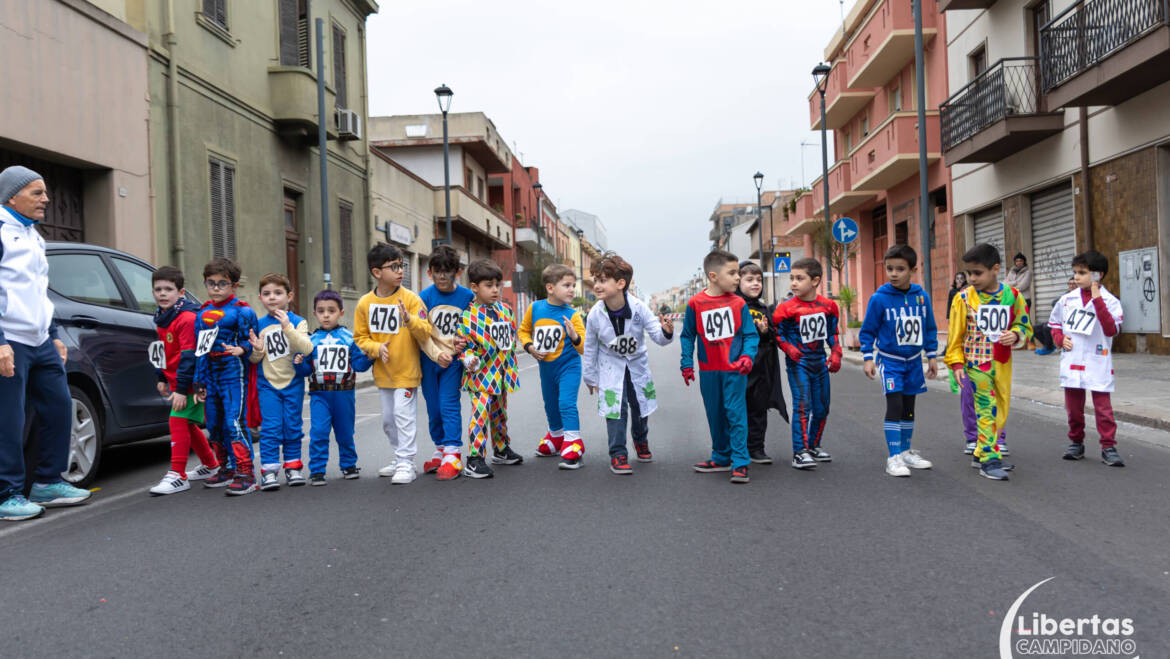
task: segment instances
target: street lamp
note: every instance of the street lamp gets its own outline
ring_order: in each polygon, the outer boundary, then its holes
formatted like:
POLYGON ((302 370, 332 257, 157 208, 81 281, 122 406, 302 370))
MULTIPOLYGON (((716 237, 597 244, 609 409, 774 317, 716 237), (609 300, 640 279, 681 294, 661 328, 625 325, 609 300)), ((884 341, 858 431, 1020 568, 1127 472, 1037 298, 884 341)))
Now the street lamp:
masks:
POLYGON ((768 273, 772 281, 773 302, 776 302, 776 274, 774 270, 774 262, 775 247, 774 242, 775 240, 773 226, 773 207, 770 205, 767 209, 769 213, 769 221, 768 225, 769 237, 769 257, 766 267, 761 267, 764 272, 768 273))
POLYGON ((434 90, 442 114, 443 124, 443 153, 444 175, 445 209, 446 235, 446 244, 453 244, 451 216, 450 191, 449 152, 448 125, 448 115, 453 95, 453 91, 443 83, 442 85, 434 90))
POLYGON ((536 199, 536 217, 534 227, 538 240, 538 247, 537 258, 543 261, 542 220, 541 194, 543 185, 538 181, 532 185, 536 199))
POLYGON ((828 242, 825 247, 825 255, 826 293, 830 295, 832 277, 829 253, 832 247, 831 242, 832 238, 831 227, 828 181, 827 123, 826 118, 826 94, 828 77, 831 72, 831 67, 824 63, 818 63, 811 72, 820 97, 822 164, 822 178, 825 228, 828 242))
POLYGON ((757 191, 757 222, 759 241, 759 255, 761 267, 764 263, 763 234, 762 211, 762 187, 764 176, 761 172, 757 171, 753 176, 753 180, 757 191))

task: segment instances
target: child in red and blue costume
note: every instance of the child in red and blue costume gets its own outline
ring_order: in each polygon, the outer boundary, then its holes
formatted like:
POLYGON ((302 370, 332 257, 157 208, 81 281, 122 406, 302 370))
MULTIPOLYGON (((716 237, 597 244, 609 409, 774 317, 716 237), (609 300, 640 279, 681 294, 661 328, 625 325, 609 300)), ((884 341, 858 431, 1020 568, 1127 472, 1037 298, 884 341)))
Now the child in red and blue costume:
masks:
POLYGON ((226 495, 243 495, 256 491, 251 440, 241 425, 242 411, 246 404, 248 372, 247 359, 252 351, 248 333, 257 329, 258 320, 253 310, 235 296, 242 270, 234 261, 221 257, 213 260, 204 267, 203 274, 209 298, 198 313, 194 329, 196 333, 196 366, 194 380, 201 401, 205 403, 205 419, 212 446, 221 465, 219 473, 204 481, 205 487, 227 487, 226 495))
POLYGON ((711 458, 692 467, 700 473, 731 471, 732 483, 749 483, 748 467, 746 398, 747 376, 751 371, 758 346, 759 336, 746 302, 736 294, 740 278, 738 258, 725 250, 714 250, 704 258, 703 268, 708 280, 708 288, 690 299, 686 305, 680 340, 682 349, 681 368, 684 383, 688 385, 695 379, 693 358, 698 338, 699 382, 712 439, 711 458))
POLYGON ((841 366, 842 348, 838 340, 838 308, 835 302, 816 293, 824 271, 815 259, 805 258, 793 264, 791 270, 791 288, 794 295, 776 308, 773 318, 779 345, 787 357, 786 364, 793 404, 793 413, 791 421, 793 452, 792 467, 799 469, 814 469, 819 462, 831 462, 831 455, 820 446, 830 407, 830 387, 828 374, 837 372, 841 366), (825 348, 827 343, 831 353, 826 359, 825 348))

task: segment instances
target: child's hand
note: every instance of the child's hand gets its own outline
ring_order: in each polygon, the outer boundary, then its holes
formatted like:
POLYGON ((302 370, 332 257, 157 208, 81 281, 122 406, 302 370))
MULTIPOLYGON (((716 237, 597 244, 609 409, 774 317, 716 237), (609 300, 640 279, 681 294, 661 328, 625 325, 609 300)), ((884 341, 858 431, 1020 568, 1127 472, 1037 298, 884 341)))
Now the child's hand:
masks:
POLYGON ((1070 351, 1075 347, 1071 338, 1065 335, 1062 342, 1062 349, 1066 351, 1070 351))
POLYGON ((399 298, 398 303, 399 316, 401 325, 405 326, 409 325, 411 319, 407 312, 406 308, 402 300, 399 298))
POLYGON ((454 348, 457 352, 461 352, 465 350, 468 344, 465 338, 456 338, 453 343, 454 348))
POLYGON ((751 371, 753 366, 752 359, 745 355, 737 359, 731 366, 739 373, 743 375, 748 375, 751 371))
POLYGON ((1013 330, 1009 330, 1001 335, 997 342, 1002 345, 1011 346, 1018 342, 1018 334, 1013 330))
POLYGON ((440 352, 437 357, 437 364, 444 368, 448 367, 453 361, 453 357, 450 353, 444 352, 440 352))
POLYGON ((170 395, 170 400, 173 412, 181 412, 186 408, 187 402, 187 398, 185 395, 175 392, 170 395))
POLYGON ((757 318, 755 320, 755 324, 759 333, 762 334, 767 333, 769 329, 769 326, 766 320, 757 318))
POLYGON ((591 395, 595 395, 599 389, 595 386, 586 384, 587 388, 590 394, 591 395))
POLYGON ((199 388, 194 395, 194 400, 199 403, 205 402, 207 397, 205 388, 199 388))
POLYGON ((160 396, 166 397, 169 395, 167 389, 167 384, 164 382, 157 382, 156 388, 160 396))
POLYGON ((480 359, 474 355, 465 355, 463 359, 464 366, 469 371, 473 372, 478 370, 480 365, 480 359))
POLYGON ((253 330, 249 330, 249 341, 252 347, 253 351, 263 355, 265 350, 263 341, 259 338, 253 330))
POLYGON ((271 312, 274 317, 278 320, 283 330, 284 329, 291 329, 292 327, 291 323, 285 310, 278 309, 271 312))
POLYGON ((302 364, 304 360, 304 355, 301 353, 297 353, 293 358, 293 363, 296 365, 302 364))
POLYGON ((579 335, 568 318, 563 318, 563 324, 566 331, 566 335, 572 343, 576 344, 580 339, 579 335))
POLYGON ((936 358, 932 358, 928 360, 927 378, 932 380, 937 378, 938 374, 938 364, 936 358))
POLYGON ((663 314, 659 314, 658 318, 663 332, 669 334, 673 334, 674 328, 673 321, 667 318, 663 314))
POLYGON ((1100 285, 1099 281, 1093 281, 1091 284, 1091 298, 1101 298, 1100 285))
MULTIPOLYGON (((245 353, 245 349, 240 346, 233 345, 226 347, 225 352, 233 356, 237 357, 241 356, 245 353)), ((261 348, 261 354, 263 351, 261 348)))
POLYGON ((681 373, 684 381, 684 384, 689 387, 691 382, 695 380, 694 368, 690 367, 686 368, 682 369, 681 373))
POLYGON ((524 348, 532 357, 538 361, 543 361, 547 355, 547 353, 537 351, 533 345, 530 344, 524 348))
POLYGON ((863 370, 865 375, 871 380, 875 379, 876 371, 876 366, 874 360, 868 360, 864 362, 863 370))
POLYGON ((830 373, 836 373, 840 370, 841 364, 841 358, 840 354, 833 353, 829 358, 827 364, 827 368, 830 373))
POLYGON ((378 356, 380 360, 384 363, 388 363, 389 361, 388 342, 382 344, 379 348, 378 356))

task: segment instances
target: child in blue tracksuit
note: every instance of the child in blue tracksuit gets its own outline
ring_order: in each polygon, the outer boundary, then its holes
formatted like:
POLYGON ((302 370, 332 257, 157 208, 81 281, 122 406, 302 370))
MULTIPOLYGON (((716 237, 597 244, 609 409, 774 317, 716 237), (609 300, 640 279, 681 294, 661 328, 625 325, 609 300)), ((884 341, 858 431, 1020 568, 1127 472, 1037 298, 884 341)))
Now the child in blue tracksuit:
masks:
POLYGON ((738 256, 723 250, 714 250, 705 257, 703 266, 708 282, 707 288, 690 299, 686 306, 680 339, 682 351, 680 366, 684 383, 688 386, 694 379, 694 357, 697 338, 700 388, 711 434, 712 446, 711 458, 692 467, 700 473, 731 471, 731 483, 749 483, 748 469, 746 392, 747 376, 751 371, 758 346, 758 332, 746 302, 736 294, 740 278, 738 256))
POLYGON ((433 328, 428 342, 432 350, 422 349, 420 359, 422 375, 421 386, 428 415, 430 436, 435 446, 433 457, 424 462, 424 473, 436 473, 438 480, 453 480, 462 473, 461 450, 462 446, 461 385, 463 373, 462 361, 449 358, 461 351, 461 344, 456 335, 463 312, 469 307, 475 296, 471 290, 457 283, 462 270, 458 253, 451 246, 439 245, 431 255, 428 264, 428 275, 434 283, 419 294, 433 328), (437 362, 430 357, 437 354, 437 362))
POLYGON ((886 398, 884 432, 889 452, 886 469, 887 475, 904 477, 910 475, 910 469, 928 469, 933 465, 910 448, 914 424, 915 397, 927 391, 921 361, 924 352, 929 361, 929 377, 934 378, 937 373, 937 328, 929 296, 919 285, 910 282, 917 265, 917 253, 908 245, 895 245, 884 254, 884 265, 888 283, 879 288, 869 300, 860 334, 865 373, 870 379, 879 378, 886 398))
POLYGON ((263 492, 279 489, 278 473, 283 465, 287 486, 305 485, 302 460, 304 376, 293 360, 300 360, 312 351, 306 320, 287 309, 293 298, 290 279, 283 275, 269 272, 260 279, 260 299, 269 313, 258 321, 258 328, 249 336, 252 347, 250 361, 257 366, 257 385, 262 419, 260 445, 262 469, 260 487, 263 492))
POLYGON ((331 429, 338 447, 340 469, 344 479, 357 479, 360 473, 354 441, 356 410, 355 391, 356 373, 368 371, 374 362, 354 343, 352 332, 339 324, 343 311, 342 297, 334 290, 323 290, 314 297, 314 312, 319 328, 309 337, 313 347, 299 373, 309 378, 311 424, 309 451, 309 482, 313 487, 326 485, 325 474, 329 456, 329 442, 331 429))
POLYGON ((196 333, 196 366, 194 383, 198 399, 205 404, 205 421, 212 447, 220 464, 219 472, 203 481, 205 487, 226 487, 227 495, 246 495, 256 490, 253 466, 252 442, 240 423, 246 404, 247 368, 245 359, 251 352, 250 334, 257 328, 257 318, 250 306, 234 297, 242 271, 234 261, 221 257, 213 260, 204 267, 203 276, 209 299, 197 313, 194 329, 196 333))
POLYGON ((582 374, 581 355, 584 349, 585 328, 582 314, 570 306, 575 293, 576 275, 570 266, 554 263, 543 270, 542 279, 548 298, 535 302, 528 307, 518 330, 518 338, 521 345, 538 363, 547 422, 548 432, 538 445, 537 455, 541 457, 560 456, 562 469, 574 469, 580 466, 584 451, 577 402, 582 374))

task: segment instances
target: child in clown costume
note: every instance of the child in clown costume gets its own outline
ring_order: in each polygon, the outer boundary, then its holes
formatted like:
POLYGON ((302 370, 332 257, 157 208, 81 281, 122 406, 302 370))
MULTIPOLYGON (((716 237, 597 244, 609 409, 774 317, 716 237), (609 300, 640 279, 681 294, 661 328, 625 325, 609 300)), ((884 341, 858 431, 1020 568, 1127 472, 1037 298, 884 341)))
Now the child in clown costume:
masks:
MULTIPOLYGON (((462 473, 471 478, 489 478, 495 474, 485 460, 484 450, 490 426, 496 456, 507 458, 518 457, 511 448, 507 430, 506 395, 518 389, 518 374, 515 362, 516 327, 512 309, 499 300, 503 272, 494 262, 485 259, 471 263, 468 268, 469 283, 476 297, 462 316, 457 337, 467 344, 462 358, 464 369, 462 389, 470 394, 472 410, 468 433, 469 455, 462 473)), ((520 464, 518 460, 508 459, 496 464, 520 464)))
POLYGON ((965 253, 962 259, 967 270, 969 286, 954 297, 949 312, 948 346, 944 361, 956 374, 961 369, 973 387, 975 411, 978 419, 979 441, 975 449, 973 467, 980 468, 980 474, 992 480, 1007 480, 1013 465, 1002 462, 996 435, 1005 427, 1010 405, 1012 370, 1012 347, 1022 347, 1033 334, 1023 298, 1016 289, 999 283, 1000 255, 994 245, 980 244, 965 253))

